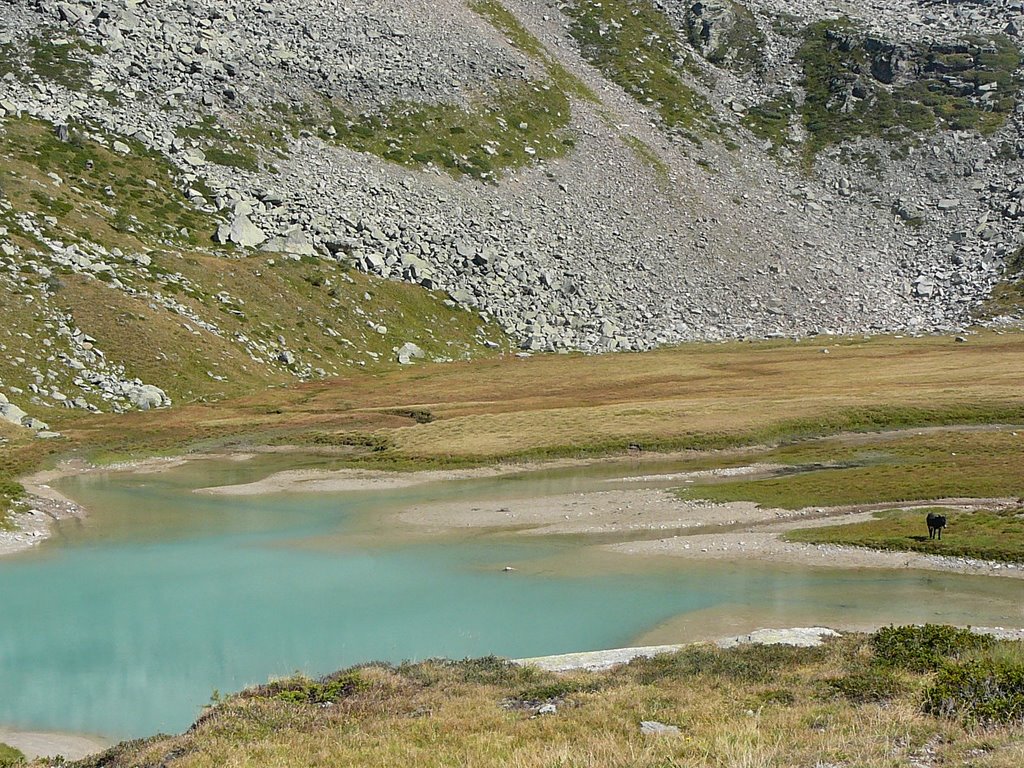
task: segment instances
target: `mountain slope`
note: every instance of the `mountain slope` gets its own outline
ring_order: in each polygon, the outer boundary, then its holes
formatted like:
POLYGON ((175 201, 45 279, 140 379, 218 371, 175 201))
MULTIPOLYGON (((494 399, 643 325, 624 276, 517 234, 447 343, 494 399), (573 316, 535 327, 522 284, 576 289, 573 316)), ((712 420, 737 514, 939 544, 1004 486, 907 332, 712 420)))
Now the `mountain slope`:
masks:
MULTIPOLYGON (((923 0, 859 6, 838 20, 819 2, 704 2, 480 0, 245 3, 163 0, 72 3, 14 0, 0 8, 0 234, 8 360, 0 385, 22 407, 129 408, 236 393, 261 384, 326 375, 397 358, 407 342, 438 360, 480 353, 505 345, 497 325, 525 350, 629 351, 697 338, 949 330, 971 323, 996 283, 1018 268, 1024 243, 1024 147, 1019 10, 973 3, 939 5, 923 0)), ((1008 284, 986 316, 1014 315, 1016 289, 1008 284)))

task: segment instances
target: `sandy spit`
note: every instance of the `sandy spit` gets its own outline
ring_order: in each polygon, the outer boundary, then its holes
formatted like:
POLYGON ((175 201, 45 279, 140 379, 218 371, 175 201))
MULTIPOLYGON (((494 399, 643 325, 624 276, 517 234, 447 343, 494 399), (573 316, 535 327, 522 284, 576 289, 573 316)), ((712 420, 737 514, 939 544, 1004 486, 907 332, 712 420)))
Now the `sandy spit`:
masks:
POLYGON ((679 498, 666 490, 640 489, 583 493, 489 503, 465 502, 419 505, 397 514, 401 523, 436 533, 471 528, 508 529, 527 535, 564 534, 592 534, 619 535, 633 540, 601 545, 609 551, 638 556, 668 556, 707 560, 756 559, 807 566, 901 569, 912 568, 972 574, 1024 578, 1024 566, 908 552, 888 552, 861 548, 784 542, 780 535, 794 529, 868 521, 874 509, 913 508, 940 505, 962 510, 999 507, 1013 502, 1008 499, 941 499, 901 505, 882 504, 796 510, 766 509, 749 502, 715 503, 679 498))
POLYGON ((578 493, 496 502, 453 502, 412 506, 399 514, 399 520, 405 524, 425 527, 435 531, 476 528, 515 528, 529 534, 610 534, 673 530, 752 523, 802 516, 799 512, 760 509, 754 503, 740 502, 721 505, 680 499, 666 490, 638 489, 578 493))
POLYGON ((76 761, 104 750, 110 746, 110 742, 96 737, 74 734, 50 732, 17 731, 0 729, 0 741, 21 751, 29 760, 61 756, 68 760, 76 761))

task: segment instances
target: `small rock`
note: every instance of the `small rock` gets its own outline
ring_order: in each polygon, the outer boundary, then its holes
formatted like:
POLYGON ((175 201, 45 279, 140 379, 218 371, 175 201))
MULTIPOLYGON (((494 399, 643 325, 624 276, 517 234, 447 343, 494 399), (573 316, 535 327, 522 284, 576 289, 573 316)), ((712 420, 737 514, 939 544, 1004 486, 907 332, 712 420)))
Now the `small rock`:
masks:
POLYGON ((648 735, 664 736, 677 735, 681 734, 680 729, 676 726, 668 725, 655 721, 642 721, 640 724, 641 733, 648 735))

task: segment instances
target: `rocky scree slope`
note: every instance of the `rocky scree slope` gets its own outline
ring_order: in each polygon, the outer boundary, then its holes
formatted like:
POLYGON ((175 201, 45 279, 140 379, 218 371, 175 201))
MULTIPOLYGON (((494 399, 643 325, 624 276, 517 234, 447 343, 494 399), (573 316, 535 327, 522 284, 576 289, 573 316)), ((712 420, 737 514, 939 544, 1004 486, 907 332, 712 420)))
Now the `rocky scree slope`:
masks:
POLYGON ((1021 103, 1021 3, 906 0, 838 8, 827 2, 588 0, 554 3, 541 0, 217 2, 198 0, 7 0, 0 8, 0 135, 5 161, 0 213, 5 293, 33 311, 39 337, 4 342, 13 356, 54 358, 14 366, 33 375, 8 391, 86 408, 160 406, 180 371, 201 369, 179 393, 195 397, 233 377, 240 383, 329 374, 340 365, 416 359, 437 330, 432 357, 446 359, 501 345, 486 321, 494 319, 524 350, 628 351, 688 340, 834 333, 951 331, 970 323, 995 285, 1021 267, 1024 240, 1024 107, 1021 103), (166 325, 167 333, 150 334, 149 379, 138 376, 137 343, 113 361, 77 321, 109 322, 108 312, 76 310, 65 297, 94 291, 100 281, 111 311, 130 298, 137 316, 122 323, 129 339, 141 325, 166 325), (394 286, 398 280, 445 294, 422 318, 411 307, 399 338, 359 305, 374 298, 353 268, 394 286), (310 301, 306 288, 326 288, 312 320, 316 337, 344 338, 327 349, 291 335, 301 317, 254 318, 263 307, 310 301), (464 339, 453 356, 436 312, 448 312, 464 339), (55 388, 57 363, 90 373, 55 388), (342 315, 363 330, 359 339, 336 329, 342 315), (485 313, 483 320, 460 321, 459 307, 485 313), (195 338, 206 339, 197 358, 185 363, 195 338))

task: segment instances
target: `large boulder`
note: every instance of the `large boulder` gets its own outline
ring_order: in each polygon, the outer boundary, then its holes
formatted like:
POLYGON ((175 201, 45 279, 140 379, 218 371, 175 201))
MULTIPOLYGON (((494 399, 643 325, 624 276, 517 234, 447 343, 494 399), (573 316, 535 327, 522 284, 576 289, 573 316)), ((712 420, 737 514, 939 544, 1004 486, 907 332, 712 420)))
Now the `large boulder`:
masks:
POLYGON ((0 404, 0 417, 13 424, 21 426, 23 419, 27 418, 27 413, 17 406, 12 403, 4 402, 0 404))
POLYGON ((143 384, 144 385, 137 385, 130 389, 127 396, 132 405, 141 410, 145 411, 155 408, 166 407, 170 405, 171 401, 164 391, 157 387, 143 384))
POLYGON ((403 365, 411 364, 414 359, 421 359, 425 357, 425 352, 417 345, 411 342, 407 342, 398 350, 397 357, 398 362, 403 365))
POLYGON ((316 252, 312 243, 300 225, 294 225, 281 234, 264 243, 261 250, 269 252, 277 252, 295 256, 314 256, 316 252))
POLYGON ((230 225, 224 224, 218 228, 215 238, 218 242, 225 243, 231 242, 244 248, 255 248, 267 240, 266 234, 250 220, 247 214, 241 214, 235 216, 230 225))

